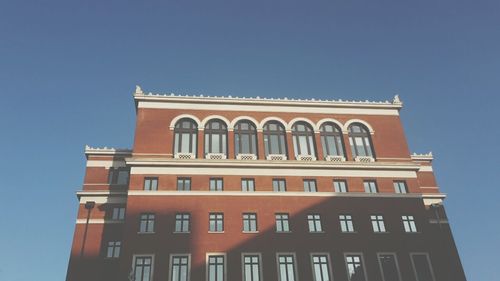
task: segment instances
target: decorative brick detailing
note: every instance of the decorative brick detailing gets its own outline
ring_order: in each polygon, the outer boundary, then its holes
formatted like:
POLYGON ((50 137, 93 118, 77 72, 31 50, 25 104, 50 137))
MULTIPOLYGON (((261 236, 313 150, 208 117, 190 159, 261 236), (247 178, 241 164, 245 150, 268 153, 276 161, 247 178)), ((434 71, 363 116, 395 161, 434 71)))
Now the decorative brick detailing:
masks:
POLYGON ((226 155, 222 153, 207 153, 206 155, 206 159, 215 160, 222 160, 226 159, 226 155))
POLYGON ((313 155, 297 155, 296 158, 297 160, 302 161, 316 161, 316 157, 313 155))
POLYGON ((326 161, 338 163, 339 162, 345 162, 346 160, 347 159, 343 156, 333 155, 327 155, 325 158, 326 161))
POLYGON ((175 159, 179 159, 183 160, 190 159, 195 159, 195 155, 192 153, 176 153, 174 156, 175 159))
POLYGON ((375 162, 375 159, 373 157, 369 156, 356 156, 355 159, 356 162, 367 163, 375 162))
POLYGON ((267 155, 266 159, 269 160, 278 161, 283 160, 287 160, 287 159, 286 155, 282 154, 271 154, 267 155))
POLYGON ((241 154, 241 153, 236 156, 236 159, 241 160, 256 160, 257 158, 258 157, 254 154, 241 154))

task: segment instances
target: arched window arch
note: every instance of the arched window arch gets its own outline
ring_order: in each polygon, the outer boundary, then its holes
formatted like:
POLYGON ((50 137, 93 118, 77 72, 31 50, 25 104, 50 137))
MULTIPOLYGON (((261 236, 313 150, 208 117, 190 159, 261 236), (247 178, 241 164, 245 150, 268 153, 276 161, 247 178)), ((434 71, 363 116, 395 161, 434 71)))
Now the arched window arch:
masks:
POLYGON ((286 137, 285 127, 280 123, 276 121, 270 121, 264 124, 263 130, 265 151, 266 157, 270 154, 281 154, 287 156, 287 151, 286 137))
POLYGON ((371 140, 369 131, 363 124, 359 123, 354 123, 349 126, 349 138, 350 146, 352 151, 353 157, 361 156, 365 156, 374 157, 373 152, 371 140))
POLYGON ((197 144, 197 136, 198 128, 197 124, 194 120, 187 118, 182 118, 175 124, 174 131, 174 155, 178 153, 193 153, 196 158, 197 144))
POLYGON ((257 138, 256 129, 255 125, 251 122, 247 120, 238 121, 234 127, 235 155, 242 154, 252 154, 257 155, 257 138))
POLYGON ((227 126, 222 120, 218 119, 214 119, 207 122, 205 126, 204 132, 205 138, 205 154, 212 153, 221 153, 227 155, 227 126))
POLYGON ((341 129, 335 123, 331 122, 327 122, 322 124, 320 128, 320 133, 323 152, 325 157, 329 155, 332 156, 345 156, 341 129))
POLYGON ((314 132, 312 128, 308 123, 301 121, 295 123, 292 127, 292 132, 295 155, 309 155, 316 156, 315 149, 314 136, 314 132))

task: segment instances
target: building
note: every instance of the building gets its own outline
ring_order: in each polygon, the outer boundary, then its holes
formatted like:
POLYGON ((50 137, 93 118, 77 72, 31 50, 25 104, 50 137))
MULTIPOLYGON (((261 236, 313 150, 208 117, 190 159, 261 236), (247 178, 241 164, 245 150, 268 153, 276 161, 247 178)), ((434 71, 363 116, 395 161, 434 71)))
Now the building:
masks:
POLYGON ((401 102, 397 96, 390 102, 308 100, 164 95, 145 93, 138 86, 134 95, 137 118, 133 150, 86 147, 86 172, 82 190, 78 192, 79 208, 67 277, 67 281, 90 280, 182 281, 301 281, 310 280, 429 281, 466 280, 443 206, 444 194, 440 192, 433 173, 432 154, 410 154, 400 119, 401 102))

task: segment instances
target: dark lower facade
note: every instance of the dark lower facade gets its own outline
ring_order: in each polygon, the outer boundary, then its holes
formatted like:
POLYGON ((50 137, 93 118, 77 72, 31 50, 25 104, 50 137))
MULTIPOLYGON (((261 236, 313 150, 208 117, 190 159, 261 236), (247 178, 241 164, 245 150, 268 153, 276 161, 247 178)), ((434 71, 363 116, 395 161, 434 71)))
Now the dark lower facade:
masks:
MULTIPOLYGON (((235 280, 352 280, 387 281, 394 280, 423 281, 466 280, 442 205, 430 207, 424 205, 423 200, 417 196, 384 197, 361 194, 357 197, 275 195, 271 196, 243 195, 218 196, 206 193, 202 195, 128 195, 127 214, 123 223, 90 224, 87 229, 87 240, 93 241, 82 257, 78 255, 79 247, 75 248, 71 257, 67 280, 235 280), (119 254, 109 258, 109 243, 113 241, 120 241, 119 254), (145 214, 154 214, 153 226, 141 223, 141 217, 145 214), (211 223, 211 214, 222 214, 222 228, 217 228, 217 223, 211 223), (244 214, 255 214, 255 224, 250 225, 244 218, 244 214), (180 219, 182 214, 190 214, 187 227, 180 219), (288 215, 286 225, 282 219, 283 214, 288 215)), ((75 241, 82 240, 86 224, 79 224, 76 229, 75 241)))

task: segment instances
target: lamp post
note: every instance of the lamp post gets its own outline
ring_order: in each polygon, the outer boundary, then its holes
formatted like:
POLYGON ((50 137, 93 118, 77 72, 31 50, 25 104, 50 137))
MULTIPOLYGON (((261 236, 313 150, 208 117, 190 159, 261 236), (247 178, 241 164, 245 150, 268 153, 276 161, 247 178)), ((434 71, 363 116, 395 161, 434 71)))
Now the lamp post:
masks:
POLYGON ((87 201, 85 204, 85 209, 87 209, 87 216, 85 228, 84 233, 81 250, 80 254, 80 258, 83 258, 87 235, 89 222, 90 218, 91 211, 95 206, 95 202, 93 201, 87 201))

